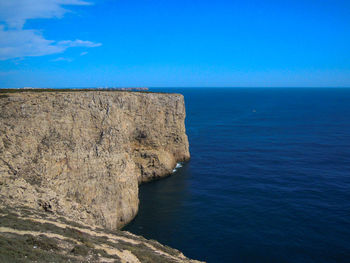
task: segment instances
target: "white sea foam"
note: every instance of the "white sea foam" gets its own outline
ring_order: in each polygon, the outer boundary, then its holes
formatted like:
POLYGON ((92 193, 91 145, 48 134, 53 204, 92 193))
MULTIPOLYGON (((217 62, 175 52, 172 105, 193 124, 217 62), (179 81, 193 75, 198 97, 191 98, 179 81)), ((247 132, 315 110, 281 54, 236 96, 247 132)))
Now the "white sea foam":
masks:
POLYGON ((178 169, 182 167, 182 164, 181 163, 177 163, 175 167, 172 172, 173 173, 177 171, 178 169))
POLYGON ((182 164, 181 163, 177 163, 175 168, 177 169, 182 167, 182 164))

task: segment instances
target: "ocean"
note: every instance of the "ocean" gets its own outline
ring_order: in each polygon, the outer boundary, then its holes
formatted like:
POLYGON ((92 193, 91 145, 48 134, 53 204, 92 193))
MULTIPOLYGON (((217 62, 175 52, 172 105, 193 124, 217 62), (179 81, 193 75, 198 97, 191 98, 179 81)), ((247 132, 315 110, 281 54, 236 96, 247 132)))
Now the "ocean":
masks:
POLYGON ((190 145, 191 159, 168 178, 142 185, 140 189, 140 210, 135 220, 123 229, 181 250, 188 257, 209 262, 350 262, 350 89, 342 88, 173 88, 150 90, 180 93, 184 95, 187 113, 186 127, 190 145))

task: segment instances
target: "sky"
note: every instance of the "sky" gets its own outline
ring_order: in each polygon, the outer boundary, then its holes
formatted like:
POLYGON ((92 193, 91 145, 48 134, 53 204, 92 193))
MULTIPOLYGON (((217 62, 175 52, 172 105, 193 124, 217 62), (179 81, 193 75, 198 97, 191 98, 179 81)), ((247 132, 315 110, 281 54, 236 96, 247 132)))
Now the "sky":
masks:
POLYGON ((118 0, 0 0, 0 88, 15 88, 27 86, 38 87, 91 87, 102 86, 183 87, 350 87, 350 0, 344 0, 191 0, 146 0, 142 1, 118 0))

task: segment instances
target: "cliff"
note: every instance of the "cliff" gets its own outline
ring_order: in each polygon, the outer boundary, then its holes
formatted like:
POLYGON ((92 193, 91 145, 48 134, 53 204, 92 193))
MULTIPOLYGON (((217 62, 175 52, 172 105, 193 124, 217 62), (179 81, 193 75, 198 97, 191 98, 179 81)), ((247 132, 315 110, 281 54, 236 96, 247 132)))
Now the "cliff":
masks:
POLYGON ((189 147, 184 125, 185 111, 183 96, 178 94, 166 94, 111 91, 73 91, 71 92, 32 92, 8 93, 0 95, 0 198, 9 206, 15 207, 20 205, 49 212, 67 217, 72 220, 91 225, 97 225, 110 229, 120 228, 133 219, 138 210, 138 184, 170 174, 177 162, 189 160, 189 147))
POLYGON ((50 92, 34 91, 16 92, 0 93, 0 261, 5 262, 19 261, 56 262, 199 262, 187 258, 179 251, 124 231, 117 230, 132 220, 138 211, 138 185, 170 174, 178 162, 190 159, 188 141, 184 126, 185 112, 183 95, 176 94, 141 93, 114 91, 78 91, 50 92))

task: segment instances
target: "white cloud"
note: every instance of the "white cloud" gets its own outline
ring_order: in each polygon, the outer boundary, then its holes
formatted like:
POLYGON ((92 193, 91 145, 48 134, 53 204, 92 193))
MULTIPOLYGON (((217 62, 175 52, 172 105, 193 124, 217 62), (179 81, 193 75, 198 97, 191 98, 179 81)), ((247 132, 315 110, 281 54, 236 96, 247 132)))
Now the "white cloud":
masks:
POLYGON ((64 61, 67 62, 72 62, 73 60, 74 59, 62 57, 58 57, 58 58, 51 60, 54 62, 64 61))
POLYGON ((40 32, 33 30, 15 30, 5 31, 3 27, 0 27, 0 59, 3 60, 14 58, 30 56, 39 56, 46 55, 63 52, 64 50, 61 46, 54 45, 54 41, 47 40, 42 36, 40 32))
POLYGON ((62 6, 69 5, 76 5, 80 6, 87 5, 91 5, 91 3, 85 1, 79 0, 0 0, 0 20, 5 22, 9 27, 18 29, 22 28, 25 23, 27 19, 44 18, 54 18, 52 17, 60 18, 66 13, 70 11, 66 9, 62 6))
POLYGON ((3 60, 15 58, 21 58, 31 56, 40 56, 60 53, 64 52, 67 48, 74 47, 87 47, 89 48, 101 46, 101 43, 96 43, 79 39, 58 41, 44 39, 45 38, 39 30, 23 29, 23 26, 28 19, 62 17, 68 10, 62 7, 68 5, 78 5, 82 6, 87 5, 91 5, 91 3, 80 0, 0 0, 0 22, 4 22, 6 26, 0 24, 0 60, 3 60))
POLYGON ((101 43, 96 43, 89 41, 85 41, 77 39, 78 40, 70 41, 72 40, 60 41, 59 40, 58 45, 68 47, 98 47, 102 45, 101 43))
POLYGON ((67 48, 74 47, 97 47, 102 45, 100 43, 96 43, 89 41, 75 40, 61 41, 57 42, 52 40, 48 40, 43 37, 40 31, 32 30, 4 30, 4 26, 0 26, 0 60, 4 60, 14 58, 18 58, 32 56, 40 56, 53 54, 60 53, 64 52, 67 48))
POLYGON ((84 56, 88 54, 88 52, 82 52, 81 51, 80 56, 84 56))

